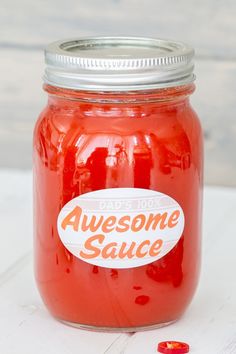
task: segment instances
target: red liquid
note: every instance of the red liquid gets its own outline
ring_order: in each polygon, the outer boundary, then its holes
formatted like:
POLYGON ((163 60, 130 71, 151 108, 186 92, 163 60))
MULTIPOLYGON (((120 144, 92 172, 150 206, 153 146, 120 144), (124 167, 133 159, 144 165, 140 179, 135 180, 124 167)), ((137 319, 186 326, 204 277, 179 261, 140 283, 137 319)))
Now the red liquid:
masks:
POLYGON ((202 172, 202 138, 200 125, 197 117, 189 104, 188 96, 194 88, 189 86, 147 93, 111 94, 85 93, 46 87, 50 95, 48 105, 41 115, 36 125, 34 139, 35 233, 35 268, 36 280, 42 297, 49 310, 55 317, 67 321, 90 326, 120 328, 141 327, 169 322, 178 319, 191 301, 198 281, 200 257, 202 172), (71 254, 60 241, 57 230, 57 217, 62 207, 70 200, 84 193, 101 189, 119 187, 131 187, 151 189, 164 193, 175 199, 183 209, 185 217, 185 226, 183 234, 178 243, 166 256, 150 264, 134 268, 124 269, 111 269, 95 266, 84 262, 71 254), (109 101, 101 103, 105 98, 109 101))

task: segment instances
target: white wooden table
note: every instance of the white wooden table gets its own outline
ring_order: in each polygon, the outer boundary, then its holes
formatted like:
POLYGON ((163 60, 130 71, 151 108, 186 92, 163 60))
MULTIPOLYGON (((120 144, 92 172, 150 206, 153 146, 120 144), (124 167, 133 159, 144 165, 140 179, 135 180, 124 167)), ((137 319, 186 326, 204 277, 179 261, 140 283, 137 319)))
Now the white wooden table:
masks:
POLYGON ((203 255, 203 260, 201 280, 197 293, 190 307, 183 318, 174 325, 157 330, 131 334, 112 334, 88 332, 68 327, 56 321, 50 316, 42 303, 34 283, 32 268, 32 212, 31 173, 26 171, 22 172, 0 170, 0 214, 1 236, 0 279, 0 354, 116 354, 120 353, 129 354, 151 354, 157 353, 156 348, 158 342, 165 340, 180 340, 188 342, 191 346, 190 353, 201 354, 231 354, 236 353, 236 199, 236 189, 211 188, 205 187, 203 255))

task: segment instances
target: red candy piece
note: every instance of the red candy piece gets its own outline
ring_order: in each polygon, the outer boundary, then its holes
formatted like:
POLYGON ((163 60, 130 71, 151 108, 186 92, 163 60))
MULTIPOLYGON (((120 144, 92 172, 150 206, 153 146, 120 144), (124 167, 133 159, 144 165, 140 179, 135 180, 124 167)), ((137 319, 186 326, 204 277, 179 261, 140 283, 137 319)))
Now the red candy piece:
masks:
POLYGON ((168 354, 184 354, 189 352, 189 346, 187 343, 172 341, 166 341, 158 344, 158 348, 157 348, 159 353, 168 354))

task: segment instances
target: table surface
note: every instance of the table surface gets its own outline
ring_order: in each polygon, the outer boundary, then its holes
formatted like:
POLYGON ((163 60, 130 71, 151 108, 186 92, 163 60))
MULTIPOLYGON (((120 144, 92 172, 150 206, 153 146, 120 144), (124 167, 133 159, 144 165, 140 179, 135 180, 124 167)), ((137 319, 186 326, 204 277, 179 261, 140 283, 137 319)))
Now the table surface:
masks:
POLYGON ((33 279, 32 262, 32 200, 31 173, 26 171, 18 171, 0 170, 0 222, 2 229, 0 267, 0 354, 7 354, 115 354, 122 353, 127 354, 142 353, 149 354, 156 353, 156 346, 159 341, 171 339, 185 341, 191 345, 191 353, 200 354, 231 354, 236 353, 236 284, 235 280, 236 258, 235 250, 236 246, 236 189, 209 187, 205 188, 203 235, 203 259, 201 279, 195 298, 184 316, 177 323, 164 328, 140 333, 124 334, 117 333, 113 334, 90 332, 69 327, 58 322, 49 315, 40 298, 33 279))

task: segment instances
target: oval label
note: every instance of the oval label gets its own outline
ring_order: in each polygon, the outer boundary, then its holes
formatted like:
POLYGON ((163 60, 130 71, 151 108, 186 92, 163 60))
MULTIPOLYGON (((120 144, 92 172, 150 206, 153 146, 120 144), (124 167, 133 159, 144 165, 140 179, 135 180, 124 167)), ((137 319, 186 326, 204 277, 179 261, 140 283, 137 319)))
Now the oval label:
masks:
POLYGON ((58 216, 57 225, 60 238, 65 247, 75 256, 84 261, 94 265, 110 268, 129 268, 141 266, 155 261, 166 255, 178 242, 182 234, 184 227, 184 214, 180 205, 172 198, 165 194, 151 190, 135 188, 110 188, 87 193, 77 197, 68 202, 61 210, 58 216))

